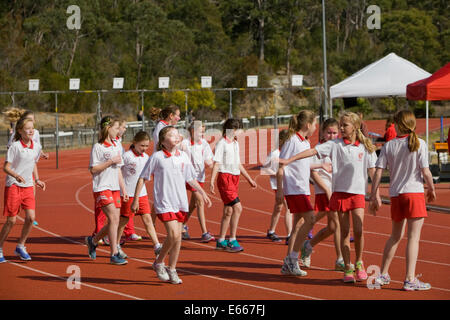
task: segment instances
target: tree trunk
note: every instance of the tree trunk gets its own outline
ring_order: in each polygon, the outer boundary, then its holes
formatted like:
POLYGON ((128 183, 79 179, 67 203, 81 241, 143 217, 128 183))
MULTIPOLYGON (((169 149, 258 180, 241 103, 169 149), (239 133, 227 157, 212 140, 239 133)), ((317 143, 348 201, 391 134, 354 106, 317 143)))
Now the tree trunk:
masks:
POLYGON ((66 72, 66 76, 69 76, 70 74, 71 67, 74 59, 77 47, 79 40, 79 30, 77 29, 76 31, 74 43, 72 50, 70 59, 68 68, 66 72))

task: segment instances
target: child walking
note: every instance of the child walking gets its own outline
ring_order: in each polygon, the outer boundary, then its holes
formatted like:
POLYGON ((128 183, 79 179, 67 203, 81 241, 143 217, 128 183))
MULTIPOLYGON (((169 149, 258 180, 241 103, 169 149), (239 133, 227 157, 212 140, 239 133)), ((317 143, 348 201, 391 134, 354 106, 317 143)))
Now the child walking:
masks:
POLYGON ((103 212, 107 218, 107 223, 93 236, 86 237, 85 240, 88 250, 89 257, 94 260, 96 259, 96 248, 99 242, 104 236, 108 235, 110 246, 110 264, 122 265, 128 262, 121 257, 119 244, 117 240, 121 202, 120 189, 123 193, 123 200, 128 200, 128 195, 124 186, 122 174, 120 168, 123 164, 120 146, 114 140, 118 133, 119 129, 119 120, 106 115, 100 122, 99 141, 92 147, 89 168, 93 178, 93 190, 95 202, 96 213, 103 212))
MULTIPOLYGON (((123 156, 123 165, 121 168, 123 178, 126 192, 130 196, 127 202, 123 197, 123 192, 121 192, 122 202, 120 213, 118 236, 117 241, 119 242, 124 229, 129 225, 129 221, 132 221, 135 215, 131 210, 131 204, 134 200, 133 196, 135 191, 138 180, 143 169, 149 158, 148 154, 146 152, 150 144, 150 137, 146 131, 138 131, 134 137, 130 148, 123 156)), ((136 213, 136 215, 140 215, 145 228, 153 243, 155 255, 158 255, 162 247, 158 239, 150 214, 151 212, 146 188, 144 184, 139 195, 139 209, 136 213)), ((119 252, 122 258, 126 259, 126 255, 121 249, 119 244, 119 252)))
POLYGON ((153 152, 158 152, 157 147, 159 139, 159 133, 161 129, 167 126, 173 126, 177 124, 180 119, 180 111, 179 107, 174 105, 170 105, 159 112, 159 120, 154 129, 152 135, 154 144, 153 148, 153 152))
POLYGON ((270 223, 270 226, 266 236, 269 239, 274 242, 281 242, 281 240, 278 236, 275 231, 277 225, 283 208, 284 207, 286 208, 285 219, 284 218, 286 233, 286 245, 288 243, 292 229, 292 215, 287 206, 285 198, 281 203, 277 202, 276 194, 277 190, 277 186, 276 175, 279 167, 279 163, 278 161, 283 141, 287 141, 288 130, 280 130, 278 137, 278 148, 274 149, 268 156, 264 164, 262 169, 264 173, 270 175, 270 184, 272 189, 275 193, 275 201, 270 223))
POLYGON ((33 120, 23 116, 16 124, 14 138, 12 143, 8 149, 3 170, 7 174, 6 179, 4 197, 4 207, 3 214, 7 219, 0 233, 0 263, 6 261, 3 254, 3 245, 16 221, 16 218, 19 213, 21 208, 25 211, 25 220, 19 240, 14 253, 23 260, 32 260, 26 249, 25 243, 32 228, 35 217, 35 204, 34 183, 45 191, 47 185, 39 179, 36 163, 38 162, 41 152, 40 144, 35 144, 32 139, 34 134, 34 125, 33 120))
POLYGON ((163 281, 169 281, 173 284, 181 284, 182 280, 177 276, 176 267, 181 245, 181 237, 182 225, 186 218, 188 209, 188 203, 187 194, 185 186, 186 182, 196 189, 203 198, 204 201, 210 208, 211 202, 207 195, 195 179, 195 173, 191 163, 187 155, 182 151, 178 150, 177 146, 180 142, 180 136, 177 130, 171 126, 167 126, 160 131, 158 141, 157 152, 152 155, 147 162, 141 174, 135 189, 133 201, 131 205, 131 210, 136 213, 139 208, 139 195, 144 184, 144 180, 150 180, 153 174, 154 180, 154 185, 153 189, 154 199, 154 207, 158 218, 163 222, 167 232, 167 236, 163 244, 162 248, 153 265, 159 279, 163 281), (168 268, 165 267, 164 260, 167 255, 169 255, 169 261, 168 268))
MULTIPOLYGON (((340 118, 340 129, 342 138, 328 141, 291 157, 286 163, 318 155, 320 158, 329 157, 332 162, 332 195, 330 201, 330 210, 338 212, 341 231, 341 248, 345 265, 343 282, 347 283, 366 280, 367 276, 362 259, 364 243, 363 230, 363 224, 368 171, 372 178, 375 171, 375 164, 376 160, 375 147, 369 139, 365 137, 361 131, 361 119, 356 113, 346 112, 340 118), (354 267, 350 260, 350 216, 352 217, 356 258, 356 280, 354 267)), ((312 249, 304 246, 305 257, 310 256, 312 249)))
MULTIPOLYGON (((196 174, 196 179, 200 186, 204 187, 205 177, 205 166, 212 167, 213 153, 207 141, 203 138, 204 130, 201 121, 194 121, 189 128, 190 135, 190 139, 184 139, 181 144, 181 150, 187 153, 187 154, 190 159, 196 174)), ((186 189, 192 193, 189 206, 189 211, 184 224, 183 227, 182 239, 186 240, 190 238, 187 223, 193 211, 197 208, 197 213, 200 226, 202 231, 201 242, 207 243, 215 240, 214 236, 207 230, 205 216, 203 197, 201 197, 197 190, 191 187, 190 184, 186 184, 186 189)))
POLYGON ((296 115, 292 117, 289 125, 288 134, 285 141, 282 145, 280 152, 280 164, 277 174, 277 203, 282 202, 284 197, 290 211, 293 215, 293 229, 288 244, 287 254, 283 261, 283 265, 280 272, 285 275, 306 276, 308 273, 300 269, 298 262, 299 253, 302 245, 313 226, 314 222, 314 213, 313 208, 310 202, 310 191, 309 184, 311 163, 309 158, 282 166, 282 159, 287 159, 301 152, 310 148, 310 142, 304 137, 310 137, 315 132, 317 123, 315 115, 312 111, 306 110, 302 110, 296 115))
MULTIPOLYGON (((337 258, 335 264, 335 270, 344 271, 345 267, 341 249, 341 242, 339 220, 338 215, 336 211, 331 211, 329 207, 329 203, 332 193, 332 173, 320 168, 311 170, 311 177, 314 183, 315 197, 315 202, 314 209, 317 213, 315 219, 316 224, 323 216, 327 216, 327 226, 323 228, 310 240, 306 240, 302 250, 301 259, 303 266, 310 267, 311 261, 310 256, 311 248, 313 248, 319 243, 327 238, 331 235, 334 235, 334 241, 337 258)), ((338 138, 339 130, 339 122, 333 118, 329 118, 322 124, 321 135, 322 139, 319 144, 338 138)), ((328 156, 321 159, 314 155, 313 162, 318 164, 325 163, 331 164, 331 160, 328 156)))
POLYGON ((371 203, 370 208, 374 215, 381 205, 381 199, 377 194, 383 169, 388 168, 390 177, 389 194, 391 201, 392 234, 385 244, 380 274, 374 282, 380 286, 390 284, 389 268, 405 230, 405 226, 408 225, 408 238, 406 250, 406 274, 403 289, 408 291, 421 290, 429 290, 431 285, 418 280, 415 275, 416 264, 418 255, 421 230, 424 220, 427 215, 425 202, 423 180, 427 186, 427 201, 432 203, 436 198, 435 189, 433 183, 432 175, 429 169, 427 147, 425 142, 415 134, 416 122, 414 114, 407 110, 397 111, 394 117, 394 121, 398 134, 397 138, 389 141, 382 147, 380 155, 376 164, 376 170, 372 185, 372 190, 370 199, 371 203))

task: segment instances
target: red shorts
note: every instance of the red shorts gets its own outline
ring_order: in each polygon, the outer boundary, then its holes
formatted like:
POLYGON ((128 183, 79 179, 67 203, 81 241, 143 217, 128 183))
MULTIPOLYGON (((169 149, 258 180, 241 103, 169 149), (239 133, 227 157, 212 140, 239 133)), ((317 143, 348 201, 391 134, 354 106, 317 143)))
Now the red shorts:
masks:
POLYGON ((20 213, 20 208, 25 210, 30 209, 35 211, 35 202, 34 187, 20 187, 14 184, 9 187, 5 187, 4 194, 4 207, 3 214, 4 216, 13 217, 20 213))
POLYGON ((314 210, 320 212, 326 212, 331 211, 329 207, 329 202, 328 198, 326 194, 316 194, 315 197, 315 203, 314 210))
POLYGON ((117 191, 106 190, 105 190, 98 192, 94 192, 95 206, 97 208, 106 206, 112 203, 114 203, 116 208, 120 208, 121 206, 121 202, 120 191, 116 190, 117 191))
MULTIPOLYGON (((194 188, 188 183, 186 183, 186 189, 189 191, 195 192, 198 191, 194 188)), ((204 182, 201 182, 197 181, 199 185, 203 188, 204 188, 204 182)))
POLYGON ((365 208, 365 199, 364 195, 341 192, 333 192, 329 203, 329 207, 331 211, 343 212, 347 212, 354 209, 361 208, 365 208))
POLYGON ((158 214, 157 213, 157 217, 163 222, 166 222, 176 220, 179 222, 184 223, 188 220, 187 219, 188 214, 189 213, 180 211, 175 213, 173 212, 169 212, 158 214))
POLYGON ((299 195, 285 195, 285 197, 289 211, 292 213, 301 213, 310 211, 314 211, 310 201, 310 196, 301 194, 299 195))
POLYGON ((238 198, 238 193, 239 181, 240 175, 234 175, 227 173, 223 173, 219 172, 217 180, 217 184, 220 195, 223 202, 226 205, 232 202, 238 198))
POLYGON ((132 217, 135 215, 150 214, 151 210, 150 208, 148 196, 146 194, 145 196, 139 197, 139 208, 137 213, 132 212, 131 209, 131 205, 133 201, 134 197, 129 197, 129 200, 126 202, 123 201, 123 197, 121 197, 121 202, 122 204, 120 210, 120 215, 126 217, 132 217))
POLYGON ((427 214, 425 201, 425 197, 423 193, 407 193, 401 194, 399 196, 391 198, 391 219, 394 221, 399 222, 406 218, 406 219, 417 218, 422 218, 427 217, 427 214))

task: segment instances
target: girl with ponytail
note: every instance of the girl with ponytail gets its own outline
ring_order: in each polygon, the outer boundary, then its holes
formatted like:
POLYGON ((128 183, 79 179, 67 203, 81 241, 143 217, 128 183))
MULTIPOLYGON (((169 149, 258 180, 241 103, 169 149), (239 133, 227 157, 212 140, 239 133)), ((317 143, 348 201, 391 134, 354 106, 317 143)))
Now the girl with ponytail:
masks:
POLYGON ((394 121, 398 135, 396 139, 389 141, 382 147, 379 158, 376 164, 376 170, 372 185, 370 210, 374 215, 381 205, 381 200, 377 194, 383 169, 388 168, 390 176, 389 193, 391 200, 392 233, 385 246, 382 260, 381 271, 375 282, 379 286, 390 284, 389 268, 399 243, 403 236, 406 224, 408 226, 408 240, 406 250, 406 276, 404 282, 403 289, 408 291, 421 290, 427 290, 431 288, 430 284, 419 281, 414 274, 417 260, 421 230, 424 220, 427 215, 425 201, 423 181, 427 184, 427 198, 428 202, 434 201, 436 197, 432 176, 429 168, 427 147, 425 142, 415 134, 416 122, 414 114, 406 109, 395 113, 394 121))
MULTIPOLYGON (((362 256, 364 244, 363 225, 365 202, 368 174, 374 177, 376 158, 375 147, 369 139, 365 137, 361 131, 361 119, 356 113, 346 112, 340 117, 339 126, 342 138, 331 140, 295 155, 287 160, 280 159, 280 165, 287 165, 294 161, 311 157, 316 155, 320 158, 330 157, 332 164, 332 193, 329 203, 329 210, 338 212, 341 235, 341 249, 345 265, 343 281, 353 283, 357 281, 363 281, 367 279, 367 274, 363 265, 362 256), (353 221, 353 226, 356 257, 356 274, 355 267, 350 261, 350 214, 353 221)), ((302 251, 302 260, 309 261, 312 250, 306 241, 302 251)))

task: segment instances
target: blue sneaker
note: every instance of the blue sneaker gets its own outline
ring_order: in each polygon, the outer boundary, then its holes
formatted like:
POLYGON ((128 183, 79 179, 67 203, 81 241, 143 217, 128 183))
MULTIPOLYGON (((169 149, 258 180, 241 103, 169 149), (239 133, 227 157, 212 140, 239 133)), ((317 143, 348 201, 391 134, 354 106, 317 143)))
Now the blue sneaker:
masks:
POLYGON ((226 250, 229 252, 239 252, 244 250, 242 246, 240 246, 237 240, 233 240, 228 243, 228 246, 226 250))
POLYGON ((15 250, 15 254, 20 257, 21 261, 22 260, 28 261, 32 259, 28 253, 27 254, 26 247, 21 247, 17 246, 15 250))
POLYGON ((110 257, 110 263, 116 265, 123 265, 128 263, 128 261, 122 258, 118 252, 117 254, 110 257))
POLYGON ((0 249, 0 263, 3 263, 7 261, 4 257, 2 249, 0 249))
POLYGON ((93 237, 91 236, 87 236, 89 237, 85 237, 85 242, 88 248, 88 254, 91 259, 95 260, 96 258, 96 251, 97 245, 94 245, 92 241, 93 237))
POLYGON ((216 250, 226 250, 229 244, 229 241, 227 240, 223 240, 221 243, 218 239, 216 242, 216 250))
POLYGON ((38 226, 38 222, 35 220, 34 222, 33 220, 33 225, 36 226, 38 226))

